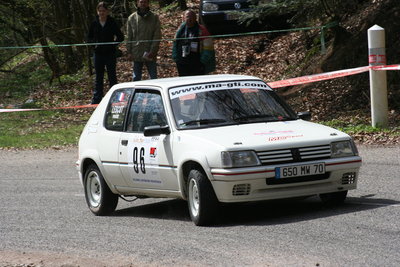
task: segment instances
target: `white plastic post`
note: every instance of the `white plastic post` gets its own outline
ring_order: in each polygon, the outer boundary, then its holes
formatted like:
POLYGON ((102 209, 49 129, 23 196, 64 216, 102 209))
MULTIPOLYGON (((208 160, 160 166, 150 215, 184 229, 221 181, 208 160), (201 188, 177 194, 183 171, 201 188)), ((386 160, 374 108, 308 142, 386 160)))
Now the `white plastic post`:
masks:
MULTIPOLYGON (((372 70, 372 68, 369 72, 370 76, 370 86, 371 108, 371 118, 373 127, 384 127, 384 128, 388 126, 388 108, 387 85, 387 76, 386 71, 378 70, 372 70)), ((385 40, 385 31, 381 26, 375 25, 368 30, 369 63, 370 66, 386 65, 385 40)))

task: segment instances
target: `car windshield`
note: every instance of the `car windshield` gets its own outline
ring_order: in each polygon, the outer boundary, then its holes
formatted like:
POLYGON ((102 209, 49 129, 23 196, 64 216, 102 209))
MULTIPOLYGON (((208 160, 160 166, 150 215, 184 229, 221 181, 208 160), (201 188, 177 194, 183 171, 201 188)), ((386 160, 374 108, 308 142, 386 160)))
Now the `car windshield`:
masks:
MULTIPOLYGON (((171 94, 170 90, 172 108, 176 124, 178 129, 199 128, 248 123, 281 121, 288 120, 293 120, 297 118, 294 112, 269 88, 231 88, 212 90, 206 90, 187 94, 188 88, 176 90, 171 94), (186 93, 176 96, 176 92, 182 92, 186 90, 186 93)), ((199 86, 197 88, 208 88, 199 86)))

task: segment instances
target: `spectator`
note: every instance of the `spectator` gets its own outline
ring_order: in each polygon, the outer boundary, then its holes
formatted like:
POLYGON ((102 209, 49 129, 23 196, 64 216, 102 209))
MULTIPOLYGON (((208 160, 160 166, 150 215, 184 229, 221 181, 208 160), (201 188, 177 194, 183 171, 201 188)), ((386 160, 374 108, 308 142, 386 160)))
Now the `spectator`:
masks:
POLYGON ((156 64, 157 54, 161 37, 161 24, 158 16, 150 11, 149 4, 149 0, 137 0, 137 11, 130 15, 127 22, 127 43, 128 59, 133 61, 133 81, 138 81, 142 79, 142 73, 143 65, 146 65, 150 78, 155 80, 157 77, 157 66, 156 64))
POLYGON ((215 70, 215 54, 213 46, 213 41, 207 29, 202 25, 197 22, 195 11, 189 10, 184 13, 184 22, 182 23, 175 36, 176 39, 173 44, 172 56, 177 65, 179 76, 201 75, 206 74, 215 70))
MULTIPOLYGON (((91 104, 97 104, 101 101, 103 94, 104 72, 106 67, 110 87, 117 83, 116 68, 116 44, 104 45, 104 44, 94 45, 94 64, 96 77, 95 80, 95 87, 91 104)), ((87 38, 89 43, 98 43, 121 42, 125 39, 116 21, 109 15, 108 5, 104 2, 99 2, 97 6, 97 16, 90 26, 87 38)))

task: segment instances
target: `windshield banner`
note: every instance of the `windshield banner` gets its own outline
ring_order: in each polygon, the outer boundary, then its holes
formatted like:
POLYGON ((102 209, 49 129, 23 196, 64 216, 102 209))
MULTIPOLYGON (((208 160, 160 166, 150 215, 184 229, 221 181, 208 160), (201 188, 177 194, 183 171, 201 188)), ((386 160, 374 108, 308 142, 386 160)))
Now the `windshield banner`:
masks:
POLYGON ((194 85, 184 86, 172 88, 169 90, 170 98, 172 99, 195 93, 199 93, 203 92, 221 90, 244 88, 248 88, 266 90, 271 90, 265 82, 259 81, 232 81, 230 82, 221 82, 207 83, 194 85))

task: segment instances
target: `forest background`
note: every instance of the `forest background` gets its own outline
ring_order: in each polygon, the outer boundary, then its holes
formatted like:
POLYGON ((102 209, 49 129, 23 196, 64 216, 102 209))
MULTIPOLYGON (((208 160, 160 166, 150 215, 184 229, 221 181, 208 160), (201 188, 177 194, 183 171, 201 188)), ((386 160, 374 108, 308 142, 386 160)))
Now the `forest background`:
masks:
MULTIPOLYGON (((244 24, 254 19, 262 22, 263 34, 224 36, 215 39, 217 69, 214 73, 248 74, 260 77, 269 82, 295 77, 368 65, 367 30, 375 24, 385 28, 388 64, 400 64, 400 7, 397 0, 277 0, 263 2, 242 18, 244 24), (320 26, 328 25, 322 32, 320 26)), ((0 9, 0 108, 49 108, 81 105, 90 103, 94 80, 90 46, 84 45, 88 26, 96 14, 97 0, 3 0, 0 9)), ((398 145, 400 141, 400 80, 398 71, 388 71, 389 128, 383 129, 370 127, 369 74, 365 73, 322 82, 282 88, 277 91, 297 111, 310 110, 315 121, 339 128, 351 134, 360 144, 398 145)), ((9 113, 0 113, 0 148, 34 148, 75 146, 81 130, 93 109, 75 109, 9 113), (29 136, 25 140, 19 136, 29 136)), ((175 65, 171 58, 172 40, 182 20, 183 9, 190 8, 198 12, 200 0, 160 0, 151 2, 152 10, 161 16, 163 39, 158 57, 159 78, 177 76, 175 65)), ((125 0, 108 1, 112 8, 112 16, 118 20, 124 32, 127 18, 135 9, 134 1, 125 0)), ((118 59, 117 74, 119 82, 132 81, 132 64, 124 56, 118 59)), ((125 51, 125 42, 119 46, 125 51)))

